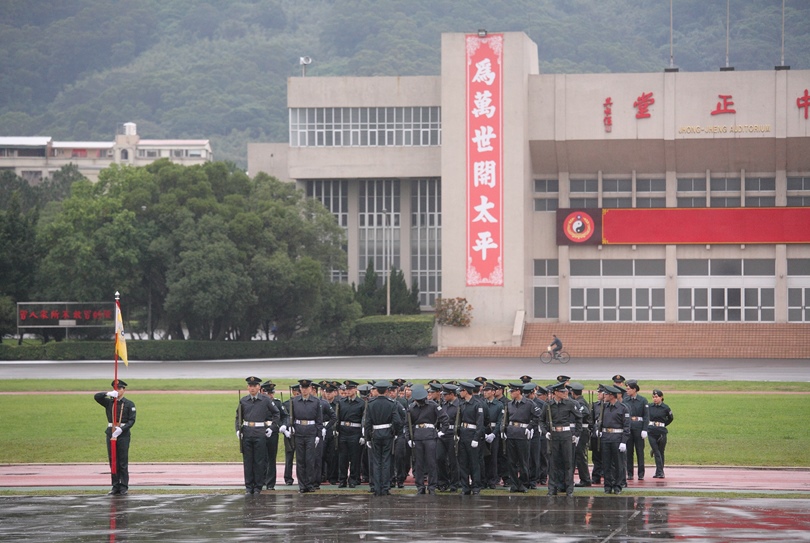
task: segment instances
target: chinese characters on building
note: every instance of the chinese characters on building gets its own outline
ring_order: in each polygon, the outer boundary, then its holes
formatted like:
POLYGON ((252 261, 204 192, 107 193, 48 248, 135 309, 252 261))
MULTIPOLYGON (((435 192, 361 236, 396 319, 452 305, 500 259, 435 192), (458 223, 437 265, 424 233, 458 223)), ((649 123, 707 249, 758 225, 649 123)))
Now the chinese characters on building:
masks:
POLYGON ((502 86, 502 56, 503 34, 493 34, 483 38, 473 35, 466 36, 466 56, 467 76, 466 93, 467 115, 466 147, 467 153, 467 219, 466 282, 468 286, 503 286, 503 210, 502 201, 503 197, 502 86))
POLYGON ((104 303, 64 302, 46 303, 30 302, 32 303, 19 302, 17 306, 17 317, 18 327, 27 328, 62 327, 66 326, 89 327, 109 326, 112 322, 114 309, 101 307, 104 303))

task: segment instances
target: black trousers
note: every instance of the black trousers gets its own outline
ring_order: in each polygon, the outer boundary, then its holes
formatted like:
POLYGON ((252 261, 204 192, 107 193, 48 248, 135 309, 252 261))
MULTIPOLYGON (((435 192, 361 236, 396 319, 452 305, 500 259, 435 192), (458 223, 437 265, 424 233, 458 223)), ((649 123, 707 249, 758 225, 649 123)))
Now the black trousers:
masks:
POLYGON ((529 487, 535 487, 542 478, 541 473, 543 467, 542 464, 542 446, 545 446, 545 439, 541 436, 541 432, 536 429, 534 435, 529 442, 529 487))
POLYGON ((420 441, 415 441, 412 453, 413 461, 413 472, 417 489, 425 489, 425 478, 427 478, 427 491, 435 491, 437 487, 438 477, 437 448, 437 438, 420 441))
POLYGON ((627 477, 633 477, 634 469, 634 452, 637 459, 637 473, 639 478, 643 479, 645 475, 645 460, 644 456, 645 448, 645 441, 641 436, 641 429, 631 429, 630 438, 627 444, 627 477))
POLYGON ((276 464, 279 442, 279 436, 278 432, 274 432, 270 438, 266 438, 267 460, 267 469, 265 481, 265 485, 268 489, 272 489, 275 487, 277 475, 277 468, 276 464))
POLYGON ((330 432, 328 432, 323 454, 321 482, 328 482, 331 484, 337 484, 338 480, 338 451, 336 445, 336 437, 330 432))
POLYGON ((606 442, 602 441, 600 446, 602 450, 602 467, 604 479, 604 488, 607 490, 615 490, 621 488, 621 478, 624 471, 619 450, 620 442, 606 442))
POLYGON ((550 442, 551 451, 549 468, 548 487, 550 492, 563 491, 567 493, 573 493, 574 489, 573 472, 573 443, 571 439, 571 432, 561 432, 557 433, 552 433, 552 438, 550 442))
POLYGON ((285 465, 284 476, 285 484, 290 485, 294 484, 293 473, 293 466, 295 454, 295 450, 292 444, 290 439, 285 437, 284 439, 285 449, 285 465))
POLYGON ((470 492, 480 492, 481 488, 480 457, 481 445, 475 448, 472 447, 470 439, 459 439, 458 462, 460 489, 465 493, 470 492))
POLYGON ((394 462, 395 470, 394 479, 397 484, 403 484, 411 469, 411 449, 407 446, 406 439, 401 436, 394 442, 394 462))
POLYGON ((458 460, 455 452, 454 437, 451 435, 439 439, 437 445, 438 473, 438 487, 441 489, 454 490, 458 490, 459 480, 458 460))
POLYGON ((649 432, 648 437, 652 454, 654 458, 656 466, 655 476, 664 476, 665 454, 665 450, 667 442, 667 433, 657 433, 649 432))
POLYGON ((301 436, 295 435, 295 442, 296 472, 298 482, 299 490, 308 491, 313 491, 317 485, 316 477, 318 474, 316 471, 316 462, 318 458, 315 443, 315 436, 301 436))
POLYGON ((490 444, 490 455, 484 457, 485 472, 482 474, 483 482, 490 487, 495 487, 499 482, 499 465, 498 461, 500 453, 501 443, 500 436, 497 434, 490 444))
MULTIPOLYGON (((111 479, 112 489, 119 492, 128 488, 129 477, 128 466, 128 455, 131 435, 127 432, 121 434, 114 443, 116 443, 116 472, 118 473, 113 474, 111 469, 111 479)), ((108 432, 106 440, 108 456, 108 463, 110 466, 112 461, 111 454, 112 451, 111 446, 112 442, 110 436, 110 432, 108 432)))
POLYGON ((375 490, 375 495, 379 496, 384 495, 389 493, 392 476, 392 463, 393 457, 392 453, 393 439, 389 438, 372 440, 371 458, 369 467, 370 481, 370 486, 375 490))
POLYGON ((506 439, 506 452, 510 482, 510 490, 514 491, 523 492, 527 490, 529 482, 529 441, 524 439, 506 439))
POLYGON ((244 478, 246 490, 249 490, 253 492, 260 491, 265 483, 267 475, 268 458, 267 457, 266 438, 263 433, 259 436, 243 437, 242 443, 244 478))
POLYGON ((574 455, 574 463, 579 476, 580 482, 591 483, 591 478, 588 463, 588 452, 590 441, 590 436, 587 429, 583 429, 578 443, 575 448, 574 455))
POLYGON ((603 476, 601 444, 599 438, 594 435, 591 439, 592 460, 593 464, 592 475, 592 482, 600 483, 603 476))
POLYGON ((339 440, 339 461, 338 480, 339 484, 359 485, 360 481, 360 468, 362 452, 367 449, 359 444, 360 434, 359 432, 355 435, 351 435, 341 434, 339 440))

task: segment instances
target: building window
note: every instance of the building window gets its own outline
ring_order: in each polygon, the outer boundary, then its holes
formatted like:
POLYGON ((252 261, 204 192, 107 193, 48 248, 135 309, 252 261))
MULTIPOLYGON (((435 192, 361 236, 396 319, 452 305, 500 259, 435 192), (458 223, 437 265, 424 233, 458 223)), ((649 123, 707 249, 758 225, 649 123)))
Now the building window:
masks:
POLYGON ((370 262, 378 276, 378 285, 382 286, 391 266, 400 270, 400 181, 396 179, 364 179, 359 182, 358 250, 359 256, 359 281, 364 281, 366 268, 370 262))
POLYGON ((745 188, 746 192, 775 192, 775 178, 747 177, 745 180, 745 188))
MULTIPOLYGON (((306 196, 317 200, 329 210, 335 218, 338 224, 345 230, 348 228, 348 181, 344 179, 342 180, 333 179, 331 180, 305 180, 306 196)), ((348 282, 348 273, 344 265, 335 265, 330 267, 329 274, 332 282, 348 282)), ((347 250, 346 245, 342 249, 347 250)))
POLYGON ((559 287, 543 286, 534 286, 534 318, 559 319, 559 287))
POLYGON ((810 322, 810 259, 806 258, 800 259, 793 259, 789 258, 787 261, 788 283, 788 322, 810 322))
POLYGON ((421 306, 434 306, 436 298, 441 295, 441 187, 439 178, 417 179, 411 185, 411 264, 412 281, 418 285, 421 306))
POLYGON ((665 193, 666 191, 666 181, 662 178, 636 178, 636 193, 658 192, 665 193))
POLYGON ((787 177, 787 206, 792 207, 806 207, 810 206, 810 177, 787 177))
POLYGON ((426 107, 317 108, 289 108, 290 130, 290 146, 295 147, 336 147, 359 146, 437 146, 441 144, 441 108, 436 106, 426 107))
POLYGON ((706 177, 695 177, 693 178, 677 178, 677 192, 706 192, 706 177))
POLYGON ((41 183, 43 178, 43 172, 40 170, 22 170, 20 176, 24 179, 30 184, 35 186, 41 183))
POLYGON ((535 194, 534 203, 534 211, 555 211, 558 207, 558 203, 559 183, 557 179, 534 179, 534 190, 535 194))
POLYGON ((740 192, 740 178, 719 177, 717 178, 712 178, 710 185, 712 192, 740 192))
POLYGON ((719 197, 712 196, 710 199, 710 207, 715 208, 723 208, 740 207, 741 203, 741 197, 731 197, 717 196, 719 197))
POLYGON ((678 288, 678 320, 682 322, 773 322, 775 317, 774 302, 774 288, 769 288, 709 287, 711 288, 678 288))
POLYGON ((636 202, 636 208, 662 208, 666 207, 666 197, 652 197, 654 198, 637 197, 636 202))

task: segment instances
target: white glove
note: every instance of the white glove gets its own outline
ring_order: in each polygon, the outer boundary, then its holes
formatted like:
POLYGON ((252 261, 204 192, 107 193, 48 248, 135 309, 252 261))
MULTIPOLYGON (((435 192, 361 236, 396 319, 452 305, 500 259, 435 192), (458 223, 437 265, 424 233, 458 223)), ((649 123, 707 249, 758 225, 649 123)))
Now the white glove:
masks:
POLYGON ((366 442, 365 439, 362 437, 360 437, 359 439, 359 443, 362 447, 366 442))
POLYGON ((413 448, 414 446, 414 441, 409 439, 407 443, 410 448, 413 448))
POLYGON ((114 398, 117 398, 119 394, 120 393, 116 390, 113 390, 109 392, 108 391, 107 396, 114 398))
POLYGON ((487 443, 491 443, 493 442, 495 438, 495 434, 494 433, 490 433, 485 436, 485 439, 487 443))
POLYGON ((534 433, 534 429, 530 429, 529 440, 533 439, 534 433))
POLYGON ((440 431, 437 434, 438 438, 442 438, 445 435, 444 432, 440 431))
POLYGON ((579 437, 577 436, 573 436, 572 439, 574 445, 577 445, 579 441, 579 437))
POLYGON ((286 425, 281 425, 279 428, 279 432, 285 435, 286 437, 288 430, 288 429, 286 425))
POLYGON ((115 427, 114 431, 113 431, 111 436, 112 438, 116 438, 122 434, 122 429, 119 427, 115 427))
POLYGON ((322 430, 322 437, 325 438, 327 431, 326 427, 325 429, 324 427, 322 430))
POLYGON ((289 428, 289 432, 290 436, 296 435, 295 434, 295 430, 294 426, 290 426, 289 428))
POLYGON ((320 441, 320 437, 317 437, 316 435, 315 440, 315 447, 317 447, 320 441))
POLYGON ((545 436, 546 438, 546 440, 550 440, 551 436, 550 432, 546 432, 545 436))
POLYGON ((648 433, 647 431, 643 430, 641 432, 641 438, 643 439, 647 439, 648 433))
POLYGON ((626 452, 626 445, 625 443, 621 443, 619 446, 619 452, 623 453, 626 452))
POLYGON ((289 430, 285 430, 287 431, 282 432, 285 436, 286 438, 290 439, 292 435, 290 431, 289 430))
POLYGON ((478 441, 474 440, 472 440, 471 443, 471 447, 473 448, 477 448, 478 446, 478 441))
POLYGON ((242 436, 240 431, 236 431, 236 436, 239 440, 240 438, 241 440, 242 436))
POLYGON ((505 433, 503 433, 501 437, 502 442, 507 440, 507 434, 505 433))
POLYGON ((270 438, 273 434, 273 429, 268 427, 265 432, 267 438, 270 438))
POLYGON ((367 442, 366 445, 368 449, 371 449, 372 448, 372 444, 371 442, 367 442))
POLYGON ((598 430, 596 432, 596 436, 599 438, 603 437, 602 436, 602 432, 598 430))

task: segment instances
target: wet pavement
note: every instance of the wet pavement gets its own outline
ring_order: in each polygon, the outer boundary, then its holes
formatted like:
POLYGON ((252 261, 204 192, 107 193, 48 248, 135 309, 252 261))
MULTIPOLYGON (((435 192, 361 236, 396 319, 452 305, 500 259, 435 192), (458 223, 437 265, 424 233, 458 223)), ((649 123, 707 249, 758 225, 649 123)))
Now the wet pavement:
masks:
POLYGON ((159 541, 188 542, 227 541, 426 541, 437 539, 448 541, 514 541, 553 538, 554 542, 591 541, 595 542, 677 540, 708 542, 721 541, 810 541, 810 500, 748 499, 736 500, 630 496, 576 496, 572 498, 536 496, 425 496, 403 495, 376 498, 366 495, 301 495, 290 493, 251 495, 133 495, 112 498, 104 496, 0 497, 0 541, 102 542, 159 541))

